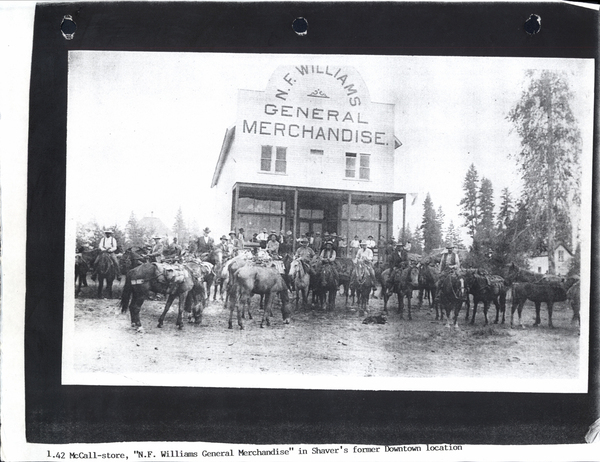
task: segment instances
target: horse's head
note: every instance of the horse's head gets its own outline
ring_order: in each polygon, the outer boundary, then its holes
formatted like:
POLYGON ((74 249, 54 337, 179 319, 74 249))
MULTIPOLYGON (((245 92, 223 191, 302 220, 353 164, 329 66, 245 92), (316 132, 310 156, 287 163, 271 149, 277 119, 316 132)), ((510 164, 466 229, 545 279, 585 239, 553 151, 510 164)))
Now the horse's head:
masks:
POLYGON ((416 265, 412 265, 406 270, 408 271, 407 278, 407 282, 413 286, 417 286, 419 283, 419 275, 420 273, 419 269, 416 265))
POLYGON ((299 259, 293 259, 289 265, 288 275, 292 277, 293 277, 298 273, 301 271, 302 265, 299 259))

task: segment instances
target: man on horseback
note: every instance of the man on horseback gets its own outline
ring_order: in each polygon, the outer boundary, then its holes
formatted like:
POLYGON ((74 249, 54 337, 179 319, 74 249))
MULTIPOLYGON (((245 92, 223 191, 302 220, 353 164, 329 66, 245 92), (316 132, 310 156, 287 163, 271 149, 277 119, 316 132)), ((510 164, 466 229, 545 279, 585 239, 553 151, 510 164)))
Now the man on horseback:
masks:
POLYGON ((266 250, 273 259, 279 259, 279 250, 280 244, 278 240, 278 237, 275 231, 272 231, 270 235, 269 234, 269 239, 266 245, 266 250))
POLYGON ((211 231, 207 226, 203 231, 203 235, 197 241, 197 254, 203 254, 210 253, 214 246, 214 239, 211 237, 209 235, 211 231))
POLYGON ((391 257, 389 264, 390 271, 390 275, 387 282, 388 287, 392 287, 397 273, 401 272, 409 266, 409 261, 408 252, 405 248, 405 245, 402 243, 397 243, 395 247, 394 252, 391 257))
POLYGON ((302 263, 306 272, 308 272, 311 276, 314 276, 314 272, 310 264, 315 255, 315 254, 312 248, 308 247, 309 242, 308 238, 305 237, 300 240, 300 247, 296 251, 294 258, 299 259, 302 263))
POLYGON ((148 256, 150 258, 150 262, 158 262, 158 263, 162 262, 163 253, 164 249, 164 246, 161 241, 161 237, 159 236, 154 236, 153 238, 155 242, 148 256))
POLYGON ((334 248, 333 247, 333 243, 330 239, 324 243, 324 247, 322 251, 320 253, 320 258, 323 263, 332 263, 335 261, 336 257, 336 252, 334 248))
POLYGON ((181 256, 182 251, 182 247, 178 243, 177 237, 174 237, 172 243, 164 248, 163 253, 164 258, 172 260, 178 260, 181 256))
MULTIPOLYGON (((107 253, 111 260, 115 271, 115 278, 120 282, 120 270, 118 261, 116 257, 115 253, 117 249, 117 242, 113 235, 113 231, 109 229, 105 230, 105 235, 100 241, 98 247, 101 253, 107 253)), ((94 269, 91 278, 96 281, 96 267, 100 258, 100 253, 96 258, 93 265, 94 269)))
POLYGON ((451 241, 447 244, 446 251, 442 255, 440 266, 440 276, 437 282, 436 287, 436 301, 438 304, 441 292, 441 288, 445 282, 451 275, 456 273, 460 268, 460 260, 458 254, 454 250, 454 245, 451 241))
POLYGON ((240 241, 236 236, 236 233, 233 229, 229 234, 230 255, 232 256, 236 255, 238 251, 242 249, 242 245, 240 241))
POLYGON ((368 244, 366 240, 360 240, 360 247, 353 262, 356 264, 360 262, 364 264, 374 284, 376 280, 375 274, 373 266, 373 261, 374 255, 372 250, 367 246, 368 244))

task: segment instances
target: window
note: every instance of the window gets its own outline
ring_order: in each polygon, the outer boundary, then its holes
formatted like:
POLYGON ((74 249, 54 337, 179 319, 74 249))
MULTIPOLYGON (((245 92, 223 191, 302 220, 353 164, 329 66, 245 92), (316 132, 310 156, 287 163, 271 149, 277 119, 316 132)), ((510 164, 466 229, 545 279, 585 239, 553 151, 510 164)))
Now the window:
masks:
POLYGON ((558 261, 560 262, 564 262, 564 251, 560 250, 558 252, 558 261))
POLYGON ((271 171, 272 146, 267 146, 263 145, 262 147, 261 154, 261 168, 260 166, 261 171, 271 171))
POLYGON ((267 172, 286 173, 287 167, 287 147, 276 147, 275 152, 275 162, 272 162, 273 158, 273 146, 263 145, 261 148, 261 154, 260 171, 267 172))
POLYGON ((359 178, 363 180, 369 180, 370 178, 370 155, 366 154, 361 154, 360 157, 360 163, 359 178))
POLYGON ((345 174, 346 178, 355 178, 356 174, 356 157, 357 157, 356 153, 346 153, 346 167, 345 174))
POLYGON ((362 154, 358 155, 355 153, 346 153, 346 161, 345 178, 357 178, 357 157, 359 157, 358 179, 365 180, 370 180, 370 154, 362 154))
POLYGON ((324 153, 324 151, 319 149, 311 149, 310 152, 310 154, 315 155, 323 155, 324 153))
POLYGON ((286 173, 286 148, 284 147, 277 147, 276 150, 276 154, 275 171, 278 173, 286 173))

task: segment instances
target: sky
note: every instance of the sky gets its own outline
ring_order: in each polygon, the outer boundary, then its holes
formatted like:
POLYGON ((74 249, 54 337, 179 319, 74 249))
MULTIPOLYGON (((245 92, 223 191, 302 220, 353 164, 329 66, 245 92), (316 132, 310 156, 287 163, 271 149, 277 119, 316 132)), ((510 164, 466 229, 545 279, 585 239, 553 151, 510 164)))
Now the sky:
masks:
MULTIPOLYGON (((566 59, 296 55, 72 51, 69 56, 67 159, 67 208, 69 221, 83 223, 94 220, 101 226, 125 225, 132 211, 139 218, 155 215, 171 228, 180 207, 187 222, 209 227, 220 234, 227 232, 230 204, 220 202, 210 184, 225 132, 236 121, 238 89, 264 90, 273 72, 281 65, 322 64, 354 67, 364 80, 373 102, 395 104, 395 135, 403 145, 396 150, 396 192, 408 192, 407 222, 413 230, 421 221, 424 199, 429 192, 436 209, 441 206, 446 217, 445 224, 463 225, 458 204, 463 196, 462 184, 470 164, 474 164, 480 176, 492 180, 497 206, 501 190, 507 186, 516 198, 521 188, 516 162, 509 156, 519 151, 519 140, 506 116, 519 99, 524 87, 526 69, 557 69, 565 72, 573 92, 572 108, 582 131, 584 159, 591 166, 593 116, 593 61, 566 59)), ((400 214, 395 213, 395 227, 398 231, 400 214)))

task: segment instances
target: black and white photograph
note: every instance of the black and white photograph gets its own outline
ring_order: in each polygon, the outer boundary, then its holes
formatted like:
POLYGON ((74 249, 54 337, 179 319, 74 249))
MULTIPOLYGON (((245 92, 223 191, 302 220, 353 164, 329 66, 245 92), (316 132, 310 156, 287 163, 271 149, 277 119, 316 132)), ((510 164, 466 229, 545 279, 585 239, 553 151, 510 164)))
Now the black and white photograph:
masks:
POLYGON ((587 391, 590 235, 593 98, 593 61, 576 59, 351 56, 70 51, 68 64, 67 179, 63 384, 229 386, 234 382, 246 387, 379 390, 498 391, 583 392, 587 391))
POLYGON ((7 71, 0 74, 1 459, 9 462, 63 459, 182 460, 209 458, 252 460, 598 460, 594 445, 600 435, 598 352, 598 118, 598 6, 571 2, 215 2, 211 1, 59 2, 0 3, 0 54, 7 71))

